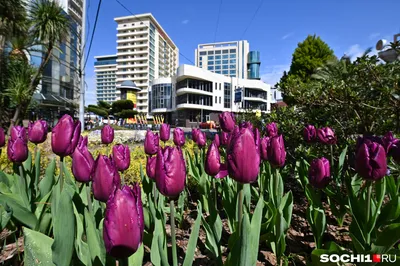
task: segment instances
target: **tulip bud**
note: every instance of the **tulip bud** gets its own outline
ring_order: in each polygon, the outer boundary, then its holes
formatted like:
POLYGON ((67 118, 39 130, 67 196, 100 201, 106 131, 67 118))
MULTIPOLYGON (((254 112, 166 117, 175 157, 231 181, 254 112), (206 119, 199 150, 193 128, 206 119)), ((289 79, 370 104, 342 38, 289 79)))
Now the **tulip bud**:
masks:
POLYGON ((94 198, 98 200, 106 203, 108 199, 116 187, 120 187, 121 183, 120 176, 114 163, 110 158, 104 155, 99 155, 96 160, 93 168, 92 175, 92 187, 94 198))
POLYGON ((358 174, 365 179, 374 181, 382 179, 386 175, 387 169, 387 165, 386 154, 385 150, 382 145, 375 142, 369 141, 365 141, 361 146, 357 153, 356 158, 355 168, 358 174))
POLYGON ((400 140, 394 137, 393 133, 391 132, 387 132, 384 136, 382 140, 385 150, 388 154, 391 153, 391 149, 395 147, 393 146, 400 146, 400 140))
POLYGON ((219 146, 220 148, 220 138, 218 134, 215 134, 214 139, 214 141, 218 148, 219 146))
POLYGON ((28 138, 30 142, 37 144, 43 143, 46 139, 47 137, 48 129, 47 122, 43 120, 38 120, 33 123, 31 121, 28 126, 28 138))
POLYGON ((198 135, 197 136, 197 145, 202 148, 203 147, 206 145, 206 141, 207 141, 205 132, 199 131, 198 135))
POLYGON ((362 144, 366 143, 375 142, 385 147, 383 140, 383 139, 378 136, 366 134, 365 133, 362 137, 358 137, 357 139, 355 151, 356 155, 358 152, 358 151, 362 145, 362 144))
POLYGON ((219 173, 221 165, 220 160, 220 155, 217 144, 216 144, 215 140, 214 140, 209 147, 207 152, 205 166, 205 170, 207 174, 211 176, 215 176, 219 173))
POLYGON ((193 128, 192 131, 192 140, 197 143, 198 133, 199 135, 200 130, 196 128, 193 128))
POLYGON ((20 126, 14 126, 11 131, 11 133, 10 137, 8 141, 7 153, 8 157, 9 160, 15 163, 21 163, 25 161, 28 157, 27 137, 25 128, 20 126))
POLYGON ((150 179, 155 180, 156 164, 157 157, 155 156, 153 157, 147 157, 146 171, 147 175, 150 179))
POLYGON ((328 127, 324 127, 326 128, 321 128, 317 130, 317 134, 319 141, 323 144, 327 144, 329 145, 336 144, 337 139, 332 129, 328 127))
POLYGON ((170 138, 170 125, 165 123, 161 125, 160 132, 160 139, 165 142, 166 140, 167 142, 170 138))
POLYGON ((144 143, 144 149, 146 154, 148 155, 152 155, 156 154, 159 148, 159 138, 158 133, 154 133, 150 130, 147 130, 147 131, 144 143))
POLYGON ((90 181, 90 176, 93 169, 94 163, 94 159, 92 155, 89 151, 87 147, 88 138, 86 137, 84 138, 81 136, 78 144, 77 147, 72 155, 72 172, 75 178, 78 182, 87 183, 90 181))
POLYGON ((59 156, 63 157, 71 155, 74 151, 77 145, 80 138, 81 128, 81 123, 77 120, 75 123, 71 116, 66 114, 59 120, 57 124, 52 130, 51 143, 53 152, 59 156))
POLYGON ((229 133, 227 133, 223 131, 221 133, 220 139, 221 145, 226 146, 228 144, 229 138, 230 137, 229 133))
POLYGON ((323 157, 319 159, 314 159, 310 165, 308 175, 310 184, 316 188, 323 189, 329 184, 330 180, 330 164, 328 160, 323 157))
POLYGON ((115 163, 116 168, 120 171, 122 172, 128 169, 130 164, 130 151, 128 146, 126 145, 118 144, 113 147, 113 159, 115 163))
POLYGON ((108 254, 116 258, 127 258, 136 252, 142 243, 144 230, 144 220, 142 203, 141 198, 141 190, 139 185, 136 184, 131 188, 125 185, 121 190, 118 186, 113 192, 107 202, 103 228, 103 237, 106 250, 108 254))
POLYGON ((268 147, 268 159, 271 165, 276 168, 280 168, 284 166, 286 157, 286 153, 284 143, 283 137, 281 134, 270 139, 270 143, 268 147))
POLYGON ((101 140, 103 144, 109 144, 113 142, 114 138, 114 129, 108 124, 104 126, 101 131, 101 140))
POLYGON ((163 149, 160 149, 157 154, 156 165, 156 183, 157 187, 161 194, 168 197, 172 198, 176 197, 184 190, 186 179, 186 167, 182 152, 182 151, 176 148, 167 146, 163 149))
POLYGON ((238 182, 243 183, 251 183, 256 181, 259 172, 260 158, 260 148, 256 146, 258 142, 259 144, 257 133, 253 132, 251 124, 242 123, 239 128, 236 126, 232 133, 228 147, 227 152, 227 163, 228 169, 230 176, 238 182))
POLYGON ((5 132, 3 128, 0 128, 0 148, 5 146, 5 132))
POLYGON ((219 115, 219 120, 220 126, 223 131, 228 133, 230 132, 234 129, 236 121, 235 120, 234 114, 230 112, 223 112, 223 113, 219 115))
POLYGON ((268 161, 268 149, 270 142, 270 138, 266 136, 261 139, 261 159, 265 161, 268 161))
POLYGON ((274 137, 278 135, 278 131, 277 124, 274 122, 267 124, 266 128, 267 134, 270 138, 274 137))
POLYGON ((185 138, 184 131, 180 128, 175 128, 173 132, 173 140, 175 145, 181 147, 179 146, 183 146, 185 143, 185 138))
POLYGON ((312 125, 307 125, 303 130, 303 136, 305 141, 309 143, 314 142, 316 139, 317 135, 316 128, 312 125))

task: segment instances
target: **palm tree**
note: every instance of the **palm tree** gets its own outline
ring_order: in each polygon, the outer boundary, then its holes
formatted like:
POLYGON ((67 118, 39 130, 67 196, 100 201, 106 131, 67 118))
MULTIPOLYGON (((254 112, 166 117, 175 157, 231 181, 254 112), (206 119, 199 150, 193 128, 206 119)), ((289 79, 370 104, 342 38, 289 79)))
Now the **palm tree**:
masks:
POLYGON ((27 25, 25 5, 23 0, 1 0, 0 3, 0 52, 2 55, 7 39, 22 34, 27 31, 27 25))

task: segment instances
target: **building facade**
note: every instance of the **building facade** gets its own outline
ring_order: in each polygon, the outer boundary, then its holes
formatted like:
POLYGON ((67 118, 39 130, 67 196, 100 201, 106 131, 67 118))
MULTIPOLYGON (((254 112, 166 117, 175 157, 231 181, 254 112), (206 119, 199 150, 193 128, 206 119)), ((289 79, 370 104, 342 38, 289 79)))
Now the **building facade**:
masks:
POLYGON ((150 110, 149 97, 149 87, 151 87, 153 80, 162 77, 170 77, 174 75, 179 64, 179 51, 177 47, 151 13, 115 18, 117 25, 117 38, 116 95, 116 99, 129 99, 134 102, 137 111, 148 115, 150 110), (132 81, 138 89, 127 90, 127 93, 121 94, 120 86, 127 81, 132 81))
POLYGON ((111 104, 116 100, 116 83, 117 59, 117 55, 107 55, 103 56, 95 56, 96 62, 93 64, 95 65, 96 83, 96 98, 97 102, 100 101, 104 101, 111 104))
POLYGON ((205 69, 189 65, 181 65, 178 69, 176 75, 170 78, 155 79, 152 86, 150 96, 152 114, 164 115, 168 123, 178 124, 179 126, 190 127, 196 126, 198 122, 212 121, 218 121, 218 114, 224 111, 229 111, 237 113, 249 111, 261 110, 263 112, 269 112, 271 105, 271 86, 259 80, 244 79, 225 76, 226 75, 214 73, 205 69))

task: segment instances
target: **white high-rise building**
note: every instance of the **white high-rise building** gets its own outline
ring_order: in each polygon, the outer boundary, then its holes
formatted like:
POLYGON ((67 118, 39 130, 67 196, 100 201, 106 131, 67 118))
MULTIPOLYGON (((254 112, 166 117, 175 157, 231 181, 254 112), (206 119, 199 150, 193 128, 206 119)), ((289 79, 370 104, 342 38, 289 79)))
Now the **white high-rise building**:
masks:
POLYGON ((214 43, 200 44, 195 51, 195 62, 196 66, 215 73, 220 74, 231 77, 235 77, 244 79, 248 78, 247 68, 249 49, 249 44, 245 39, 240 41, 222 42, 214 43))
POLYGON ((117 55, 105 55, 103 56, 95 56, 96 61, 94 64, 95 68, 96 80, 96 98, 97 102, 100 101, 104 101, 111 104, 115 101, 116 97, 116 81, 117 61, 116 63, 117 55))
POLYGON ((117 23, 117 48, 116 95, 116 99, 128 99, 133 101, 138 112, 149 114, 148 92, 154 78, 169 77, 175 75, 179 62, 179 51, 177 47, 151 13, 137 15, 122 17, 118 17, 114 19, 117 23))

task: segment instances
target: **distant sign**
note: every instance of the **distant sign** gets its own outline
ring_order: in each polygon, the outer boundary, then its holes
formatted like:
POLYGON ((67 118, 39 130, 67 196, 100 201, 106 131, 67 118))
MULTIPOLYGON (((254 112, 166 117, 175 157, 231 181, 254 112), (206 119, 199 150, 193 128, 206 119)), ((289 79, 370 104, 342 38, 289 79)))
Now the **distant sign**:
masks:
POLYGON ((239 88, 235 90, 235 94, 234 101, 236 103, 242 102, 243 98, 243 89, 241 88, 239 88))

